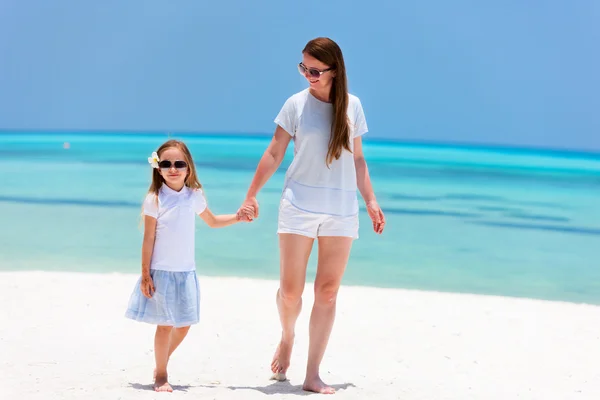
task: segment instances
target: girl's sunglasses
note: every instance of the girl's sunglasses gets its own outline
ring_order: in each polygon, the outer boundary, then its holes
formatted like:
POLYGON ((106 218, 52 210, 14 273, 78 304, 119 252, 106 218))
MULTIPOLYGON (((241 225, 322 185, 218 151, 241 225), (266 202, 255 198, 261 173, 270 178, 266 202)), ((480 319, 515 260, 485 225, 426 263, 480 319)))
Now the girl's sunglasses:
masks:
POLYGON ((302 62, 298 64, 298 70, 300 74, 304 76, 307 74, 311 77, 314 78, 320 78, 320 76, 326 72, 335 69, 332 67, 322 70, 319 70, 315 68, 310 68, 306 67, 302 62))
POLYGON ((159 168, 162 170, 169 170, 172 166, 176 169, 182 171, 187 169, 187 163, 184 161, 177 160, 172 163, 172 162, 168 160, 163 160, 158 163, 159 168))

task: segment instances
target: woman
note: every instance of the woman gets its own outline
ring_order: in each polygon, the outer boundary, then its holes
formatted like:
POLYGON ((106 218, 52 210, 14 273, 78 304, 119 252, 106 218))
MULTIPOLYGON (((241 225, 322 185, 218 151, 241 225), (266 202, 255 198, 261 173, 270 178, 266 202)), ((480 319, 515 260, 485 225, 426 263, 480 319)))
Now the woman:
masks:
POLYGON ((288 98, 275 120, 277 127, 271 142, 260 161, 244 202, 240 210, 250 206, 254 211, 253 219, 258 217, 257 193, 280 166, 290 140, 294 139, 294 159, 287 171, 279 212, 278 227, 280 254, 280 286, 276 298, 282 329, 282 336, 272 362, 273 379, 285 380, 291 357, 296 321, 301 310, 301 297, 304 290, 307 264, 314 240, 318 239, 318 264, 314 288, 315 298, 309 325, 310 342, 304 390, 321 393, 334 393, 334 389, 326 385, 319 376, 319 369, 334 322, 337 294, 349 256, 353 240, 358 238, 358 208, 357 187, 364 199, 375 233, 382 234, 385 223, 384 216, 375 198, 362 148, 362 135, 368 131, 360 99, 348 94, 345 66, 341 50, 335 42, 327 38, 317 38, 307 43, 302 53, 304 57, 298 67, 309 83, 308 88, 288 98))

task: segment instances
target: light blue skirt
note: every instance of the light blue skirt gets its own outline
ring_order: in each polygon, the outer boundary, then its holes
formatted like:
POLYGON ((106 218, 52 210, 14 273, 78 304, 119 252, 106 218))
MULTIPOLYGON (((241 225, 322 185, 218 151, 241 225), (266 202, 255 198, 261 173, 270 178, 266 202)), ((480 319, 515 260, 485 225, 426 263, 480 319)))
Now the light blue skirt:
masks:
POLYGON ((155 290, 151 298, 146 298, 140 288, 141 276, 138 280, 131 295, 125 317, 138 321, 156 325, 179 327, 188 326, 199 323, 200 289, 195 271, 177 272, 158 270, 150 270, 155 290))

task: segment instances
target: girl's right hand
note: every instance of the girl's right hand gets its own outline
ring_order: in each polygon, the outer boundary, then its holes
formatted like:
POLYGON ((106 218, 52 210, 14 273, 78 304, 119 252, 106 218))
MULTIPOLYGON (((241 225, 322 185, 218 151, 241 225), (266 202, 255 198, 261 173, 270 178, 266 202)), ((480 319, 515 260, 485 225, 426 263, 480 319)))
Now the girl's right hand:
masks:
POLYGON ((141 290, 144 296, 148 298, 151 298, 155 290, 151 276, 149 274, 147 275, 142 275, 142 277, 140 285, 141 290))

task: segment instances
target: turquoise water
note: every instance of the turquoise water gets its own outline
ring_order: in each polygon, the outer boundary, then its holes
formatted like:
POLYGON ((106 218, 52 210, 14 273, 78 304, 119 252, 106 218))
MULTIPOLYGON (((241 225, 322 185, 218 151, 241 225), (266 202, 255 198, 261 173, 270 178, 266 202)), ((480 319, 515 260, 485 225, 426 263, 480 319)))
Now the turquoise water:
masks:
MULTIPOLYGON (((378 199, 386 215, 387 225, 383 236, 373 234, 366 211, 361 212, 360 240, 356 241, 344 281, 347 285, 364 285, 528 297, 600 304, 600 155, 523 150, 388 143, 365 140, 365 150, 378 199)), ((150 169, 146 158, 166 139, 166 135, 49 133, 39 134, 1 133, 0 146, 0 270, 54 270, 104 272, 138 272, 141 242, 140 207, 149 183, 150 169), (62 148, 65 141, 71 145, 69 149, 62 148)), ((217 230, 208 228, 198 219, 196 251, 198 268, 200 274, 278 278, 277 209, 285 170, 292 157, 291 145, 286 160, 259 196, 261 215, 256 222, 217 230)), ((219 214, 236 212, 269 139, 252 137, 181 135, 193 153, 211 210, 219 214)), ((313 280, 316 264, 316 250, 310 261, 308 279, 313 280)))

